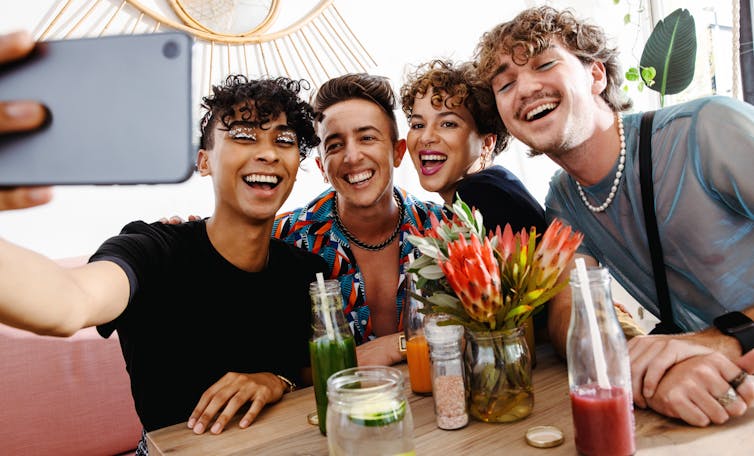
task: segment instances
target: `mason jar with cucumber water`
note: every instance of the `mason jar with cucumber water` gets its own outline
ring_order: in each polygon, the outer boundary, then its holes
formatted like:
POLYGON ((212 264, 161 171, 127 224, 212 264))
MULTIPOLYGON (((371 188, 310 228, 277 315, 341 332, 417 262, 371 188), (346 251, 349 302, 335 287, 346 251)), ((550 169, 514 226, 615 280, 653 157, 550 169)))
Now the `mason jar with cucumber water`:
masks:
POLYGON ((330 456, 358 455, 363 456, 414 456, 413 427, 413 417, 404 390, 404 381, 402 373, 397 369, 384 366, 362 366, 343 370, 332 375, 328 380, 327 438, 330 456))

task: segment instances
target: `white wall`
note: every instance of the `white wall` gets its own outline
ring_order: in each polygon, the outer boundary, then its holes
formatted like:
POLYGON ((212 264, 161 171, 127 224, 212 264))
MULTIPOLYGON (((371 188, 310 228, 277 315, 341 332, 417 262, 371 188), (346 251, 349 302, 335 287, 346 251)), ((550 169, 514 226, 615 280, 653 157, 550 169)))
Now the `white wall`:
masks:
MULTIPOLYGON (((108 237, 117 233, 124 224, 136 219, 153 221, 162 216, 195 214, 211 215, 213 206, 212 191, 209 179, 194 177, 185 183, 173 185, 110 187, 57 187, 54 202, 43 207, 20 211, 0 213, 0 236, 55 258, 67 257, 91 253, 108 237)), ((497 23, 510 19, 523 8, 544 2, 485 0, 462 1, 454 0, 384 0, 377 2, 365 2, 361 0, 335 0, 339 11, 379 65, 370 72, 391 77, 397 90, 400 86, 406 65, 415 65, 436 57, 444 57, 461 60, 470 58, 480 35, 497 23)), ((515 144, 497 160, 521 178, 538 200, 543 201, 547 190, 547 183, 555 167, 546 157, 527 158, 523 146, 515 144)), ((624 35, 622 48, 631 49, 635 34, 623 25, 622 16, 630 6, 625 0, 616 6, 612 0, 547 1, 555 6, 571 5, 580 16, 593 17, 610 32, 631 32, 632 36, 624 35)), ((34 29, 57 1, 47 0, 24 1, 0 0, 0 32, 21 28, 34 29)), ((325 188, 315 164, 308 159, 303 165, 292 195, 283 209, 297 207, 325 188)), ((437 196, 424 192, 418 185, 410 160, 405 160, 396 173, 396 182, 425 199, 440 200, 437 196)), ((404 122, 399 122, 404 134, 406 130, 404 122)))

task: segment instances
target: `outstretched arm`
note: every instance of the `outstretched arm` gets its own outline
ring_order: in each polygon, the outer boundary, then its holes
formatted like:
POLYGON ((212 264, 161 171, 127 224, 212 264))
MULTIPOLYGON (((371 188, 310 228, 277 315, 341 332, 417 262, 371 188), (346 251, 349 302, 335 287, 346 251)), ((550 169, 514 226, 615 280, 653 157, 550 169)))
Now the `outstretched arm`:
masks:
POLYGON ((81 328, 108 322, 116 318, 127 306, 130 291, 128 279, 124 271, 114 263, 105 261, 96 262, 77 268, 68 269, 41 255, 0 239, 0 322, 40 334, 63 336, 71 335, 81 328))

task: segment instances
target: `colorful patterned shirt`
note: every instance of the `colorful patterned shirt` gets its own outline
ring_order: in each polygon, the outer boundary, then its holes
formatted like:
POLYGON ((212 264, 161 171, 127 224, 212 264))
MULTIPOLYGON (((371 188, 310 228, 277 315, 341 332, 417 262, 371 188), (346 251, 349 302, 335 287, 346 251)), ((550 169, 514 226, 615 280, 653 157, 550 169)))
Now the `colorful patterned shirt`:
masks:
MULTIPOLYGON (((347 239, 334 222, 334 204, 335 190, 329 189, 302 208, 278 215, 273 226, 273 236, 323 257, 328 265, 329 279, 336 279, 340 282, 344 303, 344 313, 358 344, 377 338, 372 332, 370 311, 365 299, 364 281, 347 239)), ((442 213, 442 206, 431 202, 421 202, 404 190, 397 189, 405 209, 403 221, 399 236, 400 247, 399 284, 396 300, 396 316, 398 323, 398 329, 402 331, 402 311, 405 298, 404 282, 406 266, 412 253, 416 257, 420 254, 407 239, 410 226, 422 232, 429 224, 429 214, 433 213, 440 218, 442 213)))

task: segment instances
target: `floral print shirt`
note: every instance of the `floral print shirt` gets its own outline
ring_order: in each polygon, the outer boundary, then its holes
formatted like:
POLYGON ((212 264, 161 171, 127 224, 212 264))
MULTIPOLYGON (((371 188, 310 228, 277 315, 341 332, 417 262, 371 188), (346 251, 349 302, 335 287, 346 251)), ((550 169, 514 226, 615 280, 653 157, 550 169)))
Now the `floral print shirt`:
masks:
MULTIPOLYGON (((334 222, 334 206, 335 190, 329 189, 301 208, 278 215, 273 226, 273 236, 323 257, 328 265, 329 279, 336 279, 340 282, 344 305, 344 313, 355 338, 356 344, 360 344, 377 337, 373 334, 369 307, 365 297, 364 281, 348 240, 334 222)), ((434 213, 439 219, 442 215, 442 206, 435 203, 419 201, 404 190, 396 188, 405 209, 399 236, 400 247, 399 284, 396 299, 396 318, 402 331, 402 311, 405 298, 404 280, 406 267, 411 253, 416 257, 420 254, 407 239, 411 226, 422 232, 430 225, 429 219, 430 213, 434 213)))

